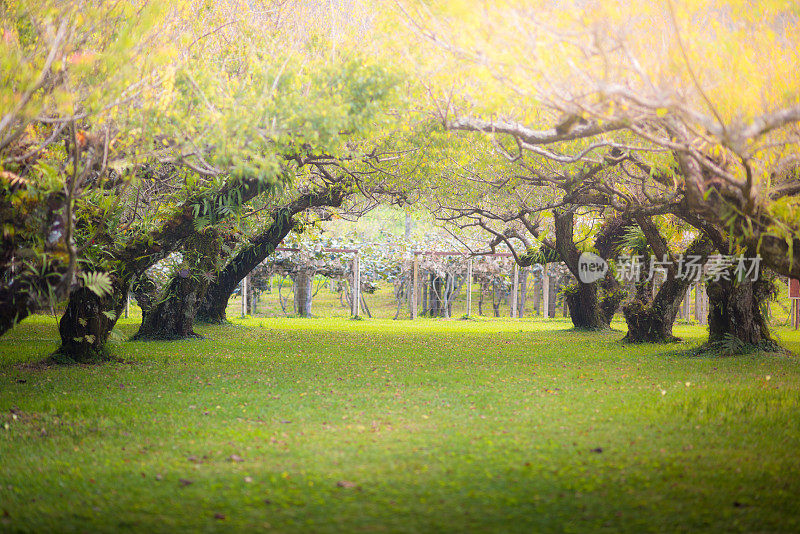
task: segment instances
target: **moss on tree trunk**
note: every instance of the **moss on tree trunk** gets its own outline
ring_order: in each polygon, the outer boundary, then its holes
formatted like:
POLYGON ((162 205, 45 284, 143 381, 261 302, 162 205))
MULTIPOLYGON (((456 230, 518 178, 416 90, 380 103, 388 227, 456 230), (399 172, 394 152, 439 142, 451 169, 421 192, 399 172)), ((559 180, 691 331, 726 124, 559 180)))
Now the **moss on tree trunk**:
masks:
POLYGON ((173 275, 161 295, 156 296, 152 290, 146 293, 148 305, 141 299, 143 318, 138 332, 133 336, 133 340, 172 340, 193 337, 200 337, 193 329, 195 316, 207 290, 221 250, 218 232, 210 227, 203 232, 195 234, 187 241, 183 252, 185 265, 173 275))
POLYGON ((762 311, 764 305, 776 292, 775 286, 772 280, 763 278, 755 281, 749 280, 739 281, 722 279, 707 282, 707 292, 709 299, 709 340, 700 350, 725 355, 750 352, 754 350, 761 350, 771 352, 786 352, 771 336, 767 323, 762 311))
POLYGON ((112 275, 112 290, 110 294, 99 296, 86 287, 79 287, 70 292, 67 308, 59 323, 60 346, 52 356, 55 361, 61 363, 87 363, 109 359, 106 343, 124 307, 127 296, 127 283, 112 275))
MULTIPOLYGON (((577 282, 565 290, 565 298, 574 327, 579 329, 596 330, 609 329, 611 321, 625 294, 617 280, 609 272, 600 282, 584 283, 580 282, 579 260, 581 254, 574 242, 574 212, 555 210, 554 214, 556 245, 557 252, 575 278, 577 282)), ((607 259, 614 250, 614 244, 623 231, 626 220, 622 218, 607 218, 595 241, 595 247, 601 258, 607 259)))
MULTIPOLYGON (((652 299, 652 282, 648 280, 640 282, 637 286, 637 294, 635 299, 622 308, 628 327, 628 332, 622 341, 634 343, 668 343, 680 340, 671 332, 681 303, 694 280, 688 276, 679 278, 674 267, 670 266, 666 279, 652 299)), ((704 262, 713 249, 712 241, 703 235, 692 241, 685 254, 685 258, 698 257, 704 262)), ((661 248, 666 248, 666 241, 663 241, 661 248)), ((648 227, 648 231, 654 230, 648 227)))
POLYGON ((295 222, 293 216, 311 207, 322 206, 340 206, 349 193, 338 187, 333 187, 305 194, 274 212, 272 216, 272 224, 264 231, 251 239, 249 244, 236 254, 218 274, 207 290, 197 312, 196 319, 201 322, 220 324, 226 320, 226 309, 231 295, 242 279, 275 250, 292 228, 295 222))

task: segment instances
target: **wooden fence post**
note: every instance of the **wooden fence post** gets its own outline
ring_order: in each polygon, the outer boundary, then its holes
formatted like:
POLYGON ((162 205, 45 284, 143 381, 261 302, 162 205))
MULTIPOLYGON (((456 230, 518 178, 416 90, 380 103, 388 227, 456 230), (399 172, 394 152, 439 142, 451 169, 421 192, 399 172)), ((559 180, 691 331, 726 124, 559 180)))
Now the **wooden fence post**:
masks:
POLYGON ((415 251, 414 255, 412 273, 412 285, 410 298, 411 300, 411 319, 416 319, 418 315, 418 305, 419 283, 419 253, 415 251))
POLYGON ((247 312, 247 304, 248 282, 249 274, 242 279, 240 297, 241 295, 241 317, 245 319, 247 312))
POLYGON ((518 297, 519 275, 519 271, 518 266, 516 262, 514 262, 513 267, 513 280, 511 304, 511 317, 515 319, 518 315, 518 297))
POLYGON ((543 264, 542 289, 542 314, 543 318, 549 318, 550 306, 550 287, 549 264, 543 264))
POLYGON ((795 330, 800 329, 800 299, 792 299, 793 306, 794 312, 794 326, 795 330))
POLYGON ((795 330, 800 329, 800 280, 790 278, 788 281, 788 294, 791 304, 790 313, 792 321, 791 323, 795 330))
POLYGON ((468 261, 467 270, 467 278, 466 282, 467 290, 467 309, 466 313, 467 317, 471 317, 472 293, 473 264, 473 260, 471 257, 468 261))
POLYGON ((352 296, 353 301, 352 314, 355 317, 359 317, 360 307, 361 290, 360 285, 360 272, 359 253, 356 252, 353 259, 353 273, 352 296))

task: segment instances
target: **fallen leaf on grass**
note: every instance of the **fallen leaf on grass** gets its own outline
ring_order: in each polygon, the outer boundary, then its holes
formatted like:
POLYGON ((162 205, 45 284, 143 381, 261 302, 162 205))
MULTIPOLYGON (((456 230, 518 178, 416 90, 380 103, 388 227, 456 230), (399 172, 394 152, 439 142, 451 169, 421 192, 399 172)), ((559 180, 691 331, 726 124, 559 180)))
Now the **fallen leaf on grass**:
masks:
POLYGON ((232 463, 233 462, 239 463, 244 462, 244 459, 238 455, 237 454, 233 454, 229 456, 229 459, 232 463))
POLYGON ((352 489, 353 488, 360 489, 360 485, 359 487, 356 483, 349 481, 338 481, 337 483, 337 487, 344 488, 352 489))

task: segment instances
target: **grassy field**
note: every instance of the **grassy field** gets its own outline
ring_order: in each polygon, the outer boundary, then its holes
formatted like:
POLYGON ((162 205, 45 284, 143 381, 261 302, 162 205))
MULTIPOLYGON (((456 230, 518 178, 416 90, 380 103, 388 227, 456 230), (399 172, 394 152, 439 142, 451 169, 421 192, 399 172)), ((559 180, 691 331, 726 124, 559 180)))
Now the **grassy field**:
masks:
MULTIPOLYGON (((44 368, 35 364, 58 344, 54 318, 37 316, 0 339, 0 532, 85 532, 273 531, 284 532, 549 532, 626 531, 797 532, 800 528, 800 369, 797 356, 755 355, 733 358, 688 358, 683 352, 704 338, 701 327, 677 326, 686 343, 663 346, 622 346, 622 331, 597 334, 570 332, 568 320, 423 320, 417 321, 249 318, 218 327, 200 327, 205 340, 164 343, 120 341, 136 331, 136 317, 121 321, 113 350, 120 361, 97 366, 44 368)), ((800 354, 800 334, 778 330, 785 346, 800 354)))

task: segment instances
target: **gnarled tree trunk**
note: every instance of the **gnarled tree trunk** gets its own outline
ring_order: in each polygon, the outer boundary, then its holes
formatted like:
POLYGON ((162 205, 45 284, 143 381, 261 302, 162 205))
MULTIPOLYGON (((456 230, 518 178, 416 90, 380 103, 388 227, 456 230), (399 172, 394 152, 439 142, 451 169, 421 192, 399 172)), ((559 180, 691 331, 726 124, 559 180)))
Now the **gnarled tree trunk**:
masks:
MULTIPOLYGON (((107 257, 111 265, 112 293, 101 297, 84 287, 71 290, 66 311, 59 323, 61 345, 52 356, 58 361, 71 362, 85 362, 107 357, 105 344, 126 302, 129 280, 168 254, 183 240, 196 232, 194 225, 196 216, 195 207, 207 198, 213 201, 202 204, 212 206, 211 213, 222 205, 216 200, 231 197, 234 192, 241 203, 247 202, 270 186, 262 180, 254 177, 233 180, 209 196, 204 193, 189 198, 161 225, 144 236, 140 236, 115 249, 108 249, 107 257)), ((208 211, 201 215, 211 215, 208 211)))
MULTIPOLYGON (((628 332, 623 341, 635 343, 667 343, 680 340, 671 333, 678 311, 687 291, 695 280, 688 276, 678 278, 676 268, 672 264, 667 271, 667 277, 654 298, 650 298, 652 286, 648 283, 639 284, 636 298, 624 307, 623 311, 628 327, 628 332)), ((713 249, 713 244, 707 236, 702 235, 695 239, 686 251, 685 258, 698 257, 702 266, 713 249)), ((658 233, 654 225, 648 220, 639 222, 655 252, 663 255, 666 248, 666 242, 658 233), (658 235, 651 235, 654 231, 658 235)))
POLYGON ((313 290, 312 286, 314 275, 314 271, 307 269, 300 269, 296 274, 294 281, 294 305, 296 316, 307 318, 312 316, 311 310, 312 304, 313 290))
MULTIPOLYGON (((574 212, 555 210, 554 215, 556 241, 555 245, 558 253, 576 279, 576 283, 564 293, 574 327, 579 329, 600 330, 610 328, 610 323, 624 296, 624 291, 617 280, 608 272, 600 282, 584 283, 580 280, 579 262, 580 254, 575 244, 573 235, 574 219, 574 212), (599 288, 603 290, 601 295, 597 295, 599 288)), ((626 219, 618 217, 606 219, 595 242, 595 246, 601 258, 606 259, 612 254, 615 241, 621 234, 626 224, 626 219)))
POLYGON ((124 307, 127 297, 127 283, 112 274, 112 292, 101 297, 86 287, 74 288, 70 293, 66 310, 59 322, 59 332, 61 344, 52 357, 57 361, 83 363, 108 359, 106 343, 124 307))
MULTIPOLYGON (((203 337, 193 331, 194 319, 201 295, 204 290, 204 285, 201 281, 194 278, 188 269, 181 271, 171 278, 164 292, 164 297, 153 297, 154 304, 150 307, 142 306, 142 323, 137 333, 133 336, 132 340, 172 340, 193 337, 203 337)), ((137 292, 137 301, 142 302, 139 298, 137 292)))
POLYGON ((226 320, 226 309, 231 295, 242 279, 275 250, 292 228, 294 224, 293 216, 310 207, 321 206, 339 207, 348 193, 337 186, 320 191, 306 194, 274 212, 271 226, 259 235, 251 239, 249 244, 236 254, 218 274, 208 288, 197 312, 197 321, 220 324, 226 320))
MULTIPOLYGON (((759 350, 774 352, 787 352, 771 337, 766 320, 762 312, 762 307, 777 291, 773 280, 765 275, 763 271, 758 274, 757 280, 746 279, 739 281, 735 275, 736 268, 727 270, 727 279, 707 281, 706 290, 709 301, 709 341, 698 349, 698 353, 725 354, 733 354, 759 350)), ((690 209, 684 209, 679 213, 680 217, 709 236, 718 250, 726 250, 728 243, 727 235, 718 227, 697 217, 690 209)), ((747 257, 754 258, 758 249, 756 245, 746 250, 747 257)), ((787 272, 778 270, 782 275, 787 272)))
POLYGON ((600 310, 595 284, 584 284, 579 282, 566 290, 565 298, 573 324, 576 328, 597 329, 607 328, 608 326, 600 310))
MULTIPOLYGON (((208 228, 204 232, 195 234, 187 241, 183 254, 187 265, 172 276, 162 294, 157 297, 150 292, 147 296, 148 304, 139 299, 142 306, 143 316, 141 327, 132 339, 137 340, 172 340, 193 337, 202 337, 193 331, 194 318, 210 282, 210 273, 214 270, 220 251, 219 233, 213 228, 208 228)), ((137 296, 142 292, 137 290, 137 296)))
POLYGON ((249 245, 236 254, 218 274, 208 288, 199 306, 196 317, 197 321, 218 324, 225 322, 226 318, 226 309, 231 295, 242 279, 272 253, 290 231, 294 223, 291 218, 276 216, 269 229, 252 239, 249 245))
POLYGON ((780 352, 784 351, 771 336, 765 319, 762 313, 762 305, 775 294, 776 289, 772 280, 766 279, 735 281, 732 276, 730 280, 708 281, 707 292, 709 299, 709 341, 703 348, 715 352, 725 354, 733 354, 755 349, 773 352, 780 352))
POLYGON ((579 263, 580 253, 575 245, 573 236, 574 218, 574 213, 570 211, 554 211, 556 248, 560 256, 577 280, 576 284, 565 290, 565 298, 570 311, 571 319, 575 328, 594 330, 608 328, 608 324, 602 315, 597 296, 597 284, 593 282, 587 284, 580 281, 579 263))
POLYGON ((596 330, 608 329, 611 322, 625 295, 624 291, 619 287, 619 283, 608 273, 605 278, 599 282, 588 284, 577 282, 566 289, 564 296, 573 324, 576 328, 596 330))
POLYGON ((622 308, 628 328, 628 332, 622 341, 634 343, 668 343, 680 340, 672 334, 672 330, 679 306, 690 284, 685 284, 678 280, 668 280, 661 287, 655 299, 650 303, 636 299, 622 308))

